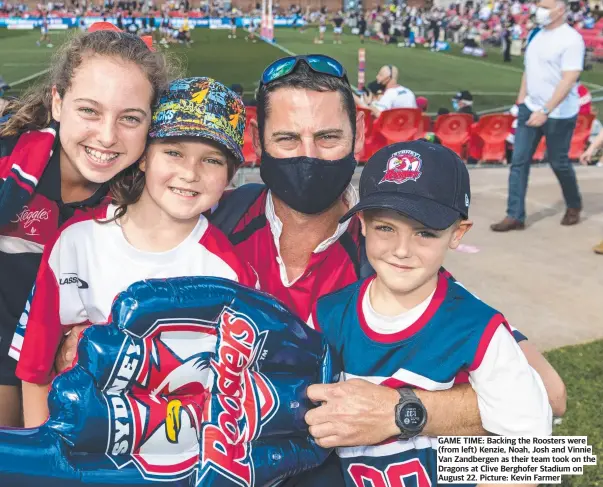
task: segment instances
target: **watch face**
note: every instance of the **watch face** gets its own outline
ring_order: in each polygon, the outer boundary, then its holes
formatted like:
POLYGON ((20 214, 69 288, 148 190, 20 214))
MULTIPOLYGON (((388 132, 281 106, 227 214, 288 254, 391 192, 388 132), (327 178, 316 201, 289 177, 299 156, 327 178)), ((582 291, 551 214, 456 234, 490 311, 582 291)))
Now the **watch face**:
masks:
POLYGON ((404 429, 412 431, 417 431, 421 429, 423 425, 424 419, 424 409, 418 405, 410 404, 405 404, 401 409, 399 413, 399 422, 403 425, 404 429))

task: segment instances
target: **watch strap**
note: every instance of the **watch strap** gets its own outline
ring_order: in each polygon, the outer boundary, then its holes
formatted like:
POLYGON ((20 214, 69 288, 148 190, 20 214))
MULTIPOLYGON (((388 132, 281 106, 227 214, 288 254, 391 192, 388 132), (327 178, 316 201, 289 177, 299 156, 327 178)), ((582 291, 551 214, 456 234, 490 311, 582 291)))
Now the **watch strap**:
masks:
POLYGON ((401 433, 398 437, 399 440, 407 440, 419 435, 421 432, 427 421, 427 411, 421 401, 412 389, 407 387, 404 387, 396 389, 400 396, 399 402, 395 408, 395 421, 401 433), (406 405, 413 405, 422 409, 423 413, 423 421, 419 430, 406 428, 399 414, 406 405))

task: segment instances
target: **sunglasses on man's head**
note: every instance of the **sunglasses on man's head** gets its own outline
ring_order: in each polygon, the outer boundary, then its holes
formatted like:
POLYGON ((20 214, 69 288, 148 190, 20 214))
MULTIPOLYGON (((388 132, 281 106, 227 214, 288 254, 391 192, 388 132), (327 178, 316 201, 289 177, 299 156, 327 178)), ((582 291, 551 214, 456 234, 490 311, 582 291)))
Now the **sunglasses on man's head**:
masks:
POLYGON ((349 83, 345 68, 337 61, 329 56, 321 55, 302 55, 287 57, 277 60, 266 68, 262 75, 260 85, 266 85, 274 81, 284 77, 292 73, 295 69, 299 62, 303 61, 309 66, 311 70, 317 73, 325 74, 331 76, 344 80, 348 85, 349 83))

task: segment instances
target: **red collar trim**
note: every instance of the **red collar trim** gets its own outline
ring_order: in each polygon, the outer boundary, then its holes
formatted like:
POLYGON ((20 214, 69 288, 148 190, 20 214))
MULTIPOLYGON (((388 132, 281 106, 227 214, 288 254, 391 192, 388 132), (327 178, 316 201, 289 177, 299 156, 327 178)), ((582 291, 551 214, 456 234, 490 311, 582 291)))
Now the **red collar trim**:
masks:
POLYGON ((432 318, 444 300, 447 293, 448 285, 448 280, 441 272, 438 276, 438 280, 435 293, 425 312, 411 325, 405 329, 399 332, 391 334, 382 334, 377 332, 370 327, 367 322, 363 312, 362 305, 365 294, 370 284, 376 276, 366 279, 361 286, 357 303, 357 312, 361 328, 368 338, 376 342, 383 343, 394 343, 408 338, 424 327, 432 318))

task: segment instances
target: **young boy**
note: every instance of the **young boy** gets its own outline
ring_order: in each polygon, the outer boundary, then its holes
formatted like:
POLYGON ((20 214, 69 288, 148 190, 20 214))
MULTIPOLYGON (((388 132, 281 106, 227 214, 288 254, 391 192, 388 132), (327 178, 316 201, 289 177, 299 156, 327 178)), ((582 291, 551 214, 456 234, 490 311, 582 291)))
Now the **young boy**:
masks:
POLYGON ((369 160, 360 178, 360 202, 343 217, 342 222, 358 212, 366 242, 367 257, 377 274, 320 299, 315 308, 310 325, 322 330, 343 366, 342 380, 357 378, 398 389, 401 399, 395 411, 395 422, 401 433, 382 445, 337 448, 347 486, 363 485, 363 480, 371 480, 376 485, 400 485, 402 477, 411 475, 419 486, 437 485, 437 439, 420 435, 427 420, 425 408, 412 390, 418 388, 431 391, 449 389, 456 383, 469 381, 477 394, 483 427, 492 434, 538 436, 551 435, 552 415, 541 379, 530 367, 514 339, 502 314, 485 304, 441 271, 447 249, 455 249, 473 223, 469 220, 470 188, 468 171, 458 156, 445 147, 424 141, 413 141, 384 147, 369 160))

